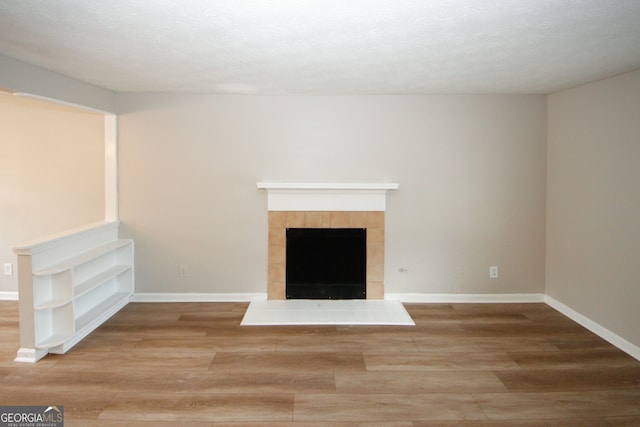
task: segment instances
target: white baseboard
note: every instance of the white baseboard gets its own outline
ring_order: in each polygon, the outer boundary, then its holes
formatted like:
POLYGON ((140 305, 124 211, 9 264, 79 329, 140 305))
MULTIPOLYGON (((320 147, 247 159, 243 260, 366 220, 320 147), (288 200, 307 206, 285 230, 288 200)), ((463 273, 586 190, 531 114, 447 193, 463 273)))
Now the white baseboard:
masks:
POLYGON ((264 293, 135 293, 131 299, 131 302, 249 302, 253 300, 266 300, 268 294, 264 293))
MULTIPOLYGON (((544 294, 434 294, 412 293, 387 293, 384 299, 389 300, 397 300, 403 302, 430 303, 540 303, 544 302, 544 294)), ((267 300, 267 293, 135 293, 130 302, 248 302, 254 300, 267 300)))
POLYGON ((387 293, 384 298, 390 300, 397 300, 408 303, 500 303, 540 303, 544 302, 545 294, 443 294, 411 293, 387 293))
MULTIPOLYGON (((402 302, 445 303, 518 303, 545 302, 545 294, 437 294, 415 293, 387 293, 384 299, 393 300, 398 300, 402 302)), ((255 300, 266 300, 267 293, 135 293, 130 302, 245 302, 255 300)), ((0 300, 18 300, 18 292, 0 292, 0 300)))
POLYGON ((0 300, 14 301, 18 301, 18 292, 0 291, 0 300))
POLYGON ((638 360, 640 360, 640 347, 639 347, 628 341, 606 328, 590 319, 550 296, 545 295, 545 303, 576 322, 628 354, 638 360))

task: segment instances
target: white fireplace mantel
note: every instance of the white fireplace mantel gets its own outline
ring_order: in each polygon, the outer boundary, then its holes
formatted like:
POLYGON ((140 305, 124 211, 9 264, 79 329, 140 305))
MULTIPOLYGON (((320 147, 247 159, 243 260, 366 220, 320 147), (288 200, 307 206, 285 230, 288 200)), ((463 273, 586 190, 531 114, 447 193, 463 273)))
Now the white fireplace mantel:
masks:
POLYGON ((257 182, 257 188, 266 190, 268 195, 268 211, 385 211, 386 203, 386 191, 391 190, 397 190, 400 186, 396 183, 299 183, 277 182, 257 182))

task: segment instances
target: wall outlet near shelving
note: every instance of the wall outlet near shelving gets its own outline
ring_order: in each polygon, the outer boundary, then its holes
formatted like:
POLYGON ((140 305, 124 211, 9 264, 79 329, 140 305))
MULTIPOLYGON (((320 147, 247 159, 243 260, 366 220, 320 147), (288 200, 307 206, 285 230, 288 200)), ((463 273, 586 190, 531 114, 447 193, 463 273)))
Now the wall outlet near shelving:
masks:
POLYGON ((13 264, 11 263, 4 263, 3 267, 4 275, 10 276, 13 275, 13 264))
POLYGON ((490 266, 489 269, 489 278, 491 279, 495 279, 499 277, 499 271, 498 266, 490 266))
POLYGON ((184 264, 180 264, 179 269, 179 277, 188 277, 189 275, 189 269, 188 265, 184 264))

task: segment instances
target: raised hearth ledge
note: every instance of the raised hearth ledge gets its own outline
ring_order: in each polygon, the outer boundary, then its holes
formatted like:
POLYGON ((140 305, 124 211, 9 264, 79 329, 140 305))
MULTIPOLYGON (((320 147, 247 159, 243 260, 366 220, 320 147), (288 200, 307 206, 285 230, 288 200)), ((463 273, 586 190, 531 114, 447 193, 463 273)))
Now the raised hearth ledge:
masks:
POLYGON ((268 211, 386 211, 386 191, 391 190, 398 190, 399 184, 395 183, 296 183, 274 182, 257 182, 257 188, 266 190, 268 195, 268 211))

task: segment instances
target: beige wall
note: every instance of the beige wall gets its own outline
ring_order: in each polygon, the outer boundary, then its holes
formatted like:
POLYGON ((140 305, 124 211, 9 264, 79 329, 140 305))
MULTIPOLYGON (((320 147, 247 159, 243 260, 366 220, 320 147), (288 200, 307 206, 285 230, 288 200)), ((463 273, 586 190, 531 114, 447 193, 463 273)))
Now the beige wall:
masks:
MULTIPOLYGON (((0 214, 0 263, 12 262, 15 266, 16 259, 11 247, 25 241, 104 219, 104 119, 102 115, 81 113, 57 106, 4 94, 0 94, 0 214)), ((0 291, 18 291, 17 274, 6 276, 0 272, 0 291)))
POLYGON ((398 182, 401 188, 387 196, 385 286, 390 293, 543 293, 544 287, 545 177, 546 163, 546 105, 544 96, 413 96, 289 97, 212 96, 118 94, 120 118, 120 213, 125 233, 136 240, 136 292, 267 292, 267 225, 266 194, 256 188, 256 181, 347 181, 398 182), (500 266, 500 279, 488 280, 489 265, 500 266), (190 277, 178 277, 179 264, 189 265, 190 277), (398 271, 400 266, 409 268, 405 274, 398 271))
POLYGON ((546 287, 547 294, 636 345, 640 347, 640 311, 638 307, 640 294, 640 70, 548 96, 548 171, 546 287))

